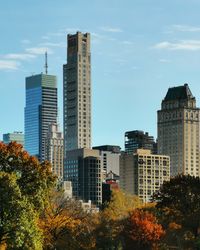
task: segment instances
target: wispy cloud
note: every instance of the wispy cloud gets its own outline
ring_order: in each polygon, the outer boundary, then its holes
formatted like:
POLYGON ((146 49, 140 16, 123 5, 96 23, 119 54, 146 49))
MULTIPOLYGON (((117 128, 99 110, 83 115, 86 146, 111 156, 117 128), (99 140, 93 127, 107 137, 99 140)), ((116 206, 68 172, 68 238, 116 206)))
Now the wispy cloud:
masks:
POLYGON ((24 61, 32 59, 36 57, 35 55, 31 54, 22 53, 20 54, 16 54, 12 53, 14 54, 8 54, 4 56, 4 58, 9 59, 20 60, 24 60, 24 61))
POLYGON ((126 40, 122 41, 122 44, 127 45, 132 45, 133 43, 133 42, 126 40))
POLYGON ((47 42, 39 44, 42 46, 49 47, 58 47, 62 48, 67 46, 66 43, 62 42, 55 43, 51 42, 47 42))
POLYGON ((6 60, 0 60, 0 70, 17 70, 20 64, 20 63, 16 61, 6 60))
POLYGON ((100 43, 104 38, 105 40, 105 36, 102 35, 94 32, 93 32, 92 31, 91 36, 92 43, 100 43))
POLYGON ((26 51, 27 52, 31 54, 38 55, 44 54, 46 51, 50 54, 54 53, 52 51, 52 50, 46 47, 33 47, 31 48, 27 48, 26 51))
POLYGON ((107 32, 116 33, 123 32, 122 29, 118 28, 111 27, 105 26, 104 27, 100 27, 101 30, 107 32))
POLYGON ((171 28, 171 30, 183 32, 200 32, 200 26, 196 26, 182 25, 172 25, 171 28))
POLYGON ((159 62, 164 63, 170 63, 171 61, 167 59, 161 58, 159 61, 159 62))
POLYGON ((166 41, 159 43, 155 44, 153 48, 158 49, 175 50, 188 50, 193 51, 200 50, 200 40, 180 40, 182 41, 174 42, 170 42, 166 41))

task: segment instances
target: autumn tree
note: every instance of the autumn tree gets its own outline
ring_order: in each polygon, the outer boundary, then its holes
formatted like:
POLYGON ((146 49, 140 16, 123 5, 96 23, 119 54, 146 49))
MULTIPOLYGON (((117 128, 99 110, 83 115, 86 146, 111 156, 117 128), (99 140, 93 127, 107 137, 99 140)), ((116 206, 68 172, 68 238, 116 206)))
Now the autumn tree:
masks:
POLYGON ((55 249, 59 250, 68 249, 74 250, 79 249, 93 249, 95 246, 95 241, 94 237, 92 233, 95 227, 94 224, 94 216, 83 211, 83 210, 79 202, 71 199, 66 199, 62 192, 57 192, 53 191, 49 197, 49 205, 45 208, 44 212, 40 218, 39 222, 39 226, 43 232, 44 238, 44 249, 55 249))
POLYGON ((121 242, 121 232, 123 229, 123 222, 122 224, 123 219, 127 217, 129 214, 129 212, 136 208, 141 207, 142 203, 137 196, 133 196, 125 193, 119 190, 113 190, 111 198, 111 201, 110 201, 105 209, 99 213, 99 222, 97 226, 96 231, 97 249, 116 249, 120 248, 121 242))
POLYGON ((165 233, 162 227, 157 221, 156 217, 151 213, 147 211, 143 211, 142 209, 136 209, 129 213, 129 217, 123 221, 125 225, 122 233, 124 237, 124 245, 123 249, 126 250, 139 249, 143 250, 148 249, 152 249, 165 233))
POLYGON ((37 250, 42 249, 42 237, 41 230, 38 228, 37 221, 41 213, 48 204, 48 195, 49 191, 55 184, 56 178, 52 175, 49 162, 40 163, 35 157, 30 156, 27 152, 23 150, 22 146, 14 142, 7 145, 0 143, 0 244, 8 247, 8 249, 28 249, 37 250))
POLYGON ((22 145, 15 143, 17 142, 12 142, 7 145, 0 143, 0 171, 10 173, 14 173, 18 176, 17 183, 19 187, 22 194, 26 196, 30 203, 32 203, 37 211, 44 208, 49 189, 55 185, 55 180, 57 179, 53 175, 51 171, 51 165, 47 162, 40 163, 35 157, 31 156, 25 151, 23 149, 22 145))
POLYGON ((129 213, 131 211, 134 209, 142 206, 142 201, 137 197, 139 196, 134 196, 130 194, 127 194, 120 190, 113 190, 112 193, 111 200, 108 204, 106 208, 102 212, 104 216, 108 216, 110 219, 115 220, 117 220, 126 217, 129 213))

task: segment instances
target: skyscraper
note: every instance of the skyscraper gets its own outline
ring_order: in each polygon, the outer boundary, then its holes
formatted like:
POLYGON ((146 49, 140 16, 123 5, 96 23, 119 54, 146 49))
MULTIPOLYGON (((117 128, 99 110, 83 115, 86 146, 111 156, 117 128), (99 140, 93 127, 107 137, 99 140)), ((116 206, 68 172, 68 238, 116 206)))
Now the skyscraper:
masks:
POLYGON ((31 76, 26 78, 26 95, 25 118, 25 148, 30 154, 38 157, 41 161, 45 159, 45 154, 44 150, 45 144, 45 138, 47 134, 50 123, 57 123, 57 87, 56 76, 44 74, 40 74, 31 76))
POLYGON ((170 156, 171 168, 171 175, 174 176, 178 174, 191 174, 189 175, 199 176, 200 170, 200 148, 199 144, 200 138, 199 139, 200 125, 200 109, 196 107, 196 100, 189 88, 188 84, 184 84, 183 86, 169 88, 167 93, 165 97, 162 102, 161 110, 158 111, 158 153, 168 155, 170 156))
POLYGON ((91 83, 90 46, 90 33, 83 34, 80 32, 78 32, 74 35, 68 35, 67 42, 68 40, 67 55, 67 63, 63 67, 64 101, 63 100, 64 120, 64 132, 65 146, 64 144, 65 151, 81 148, 91 148, 91 83))
POLYGON ((102 200, 101 171, 101 164, 99 152, 100 151, 91 149, 91 71, 90 56, 91 58, 90 49, 90 34, 78 32, 73 35, 68 35, 67 40, 68 44, 67 49, 67 63, 63 67, 63 94, 64 98, 63 102, 64 120, 64 168, 64 180, 72 182, 73 197, 86 201, 91 200, 94 204, 99 205, 102 200))

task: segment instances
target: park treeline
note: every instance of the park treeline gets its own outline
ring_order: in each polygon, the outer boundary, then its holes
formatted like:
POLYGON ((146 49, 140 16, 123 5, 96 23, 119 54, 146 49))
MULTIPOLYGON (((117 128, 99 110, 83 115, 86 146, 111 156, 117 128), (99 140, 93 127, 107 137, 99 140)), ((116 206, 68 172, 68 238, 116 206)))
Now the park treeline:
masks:
POLYGON ((164 183, 159 192, 155 193, 150 203, 144 204, 140 201, 138 197, 124 194, 122 191, 113 191, 111 199, 98 213, 93 213, 83 210, 79 202, 74 200, 65 198, 64 192, 57 185, 57 178, 51 173, 51 165, 47 162, 40 163, 36 158, 29 155, 19 144, 13 142, 7 145, 0 143, 0 250, 6 249, 23 250, 49 250, 53 249, 60 250, 91 250, 95 249, 100 250, 139 250, 196 249, 200 249, 200 179, 196 177, 179 175, 173 178, 168 182, 164 183))

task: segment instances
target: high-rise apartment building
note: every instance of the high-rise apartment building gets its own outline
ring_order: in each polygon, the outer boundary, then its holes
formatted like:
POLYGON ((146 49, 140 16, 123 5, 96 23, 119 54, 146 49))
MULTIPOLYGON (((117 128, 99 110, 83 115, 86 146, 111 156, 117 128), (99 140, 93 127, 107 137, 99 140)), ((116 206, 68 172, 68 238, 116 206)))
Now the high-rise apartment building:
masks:
POLYGON ((170 181, 170 157, 165 155, 161 155, 151 154, 151 150, 137 149, 135 153, 130 154, 124 153, 120 156, 120 186, 123 191, 133 195, 137 195, 144 202, 149 202, 154 192, 158 191, 160 187, 164 181, 170 181))
POLYGON ((54 123, 49 125, 49 131, 48 129, 47 135, 45 139, 45 159, 49 161, 51 163, 52 167, 52 172, 56 175, 57 175, 60 180, 64 179, 63 178, 63 174, 64 154, 64 141, 62 132, 60 132, 58 124, 54 123))
POLYGON ((41 161, 45 159, 45 139, 47 135, 48 129, 50 124, 57 122, 57 85, 56 76, 44 74, 40 74, 31 76, 26 78, 26 95, 25 118, 25 149, 32 155, 36 156, 41 161))
POLYGON ((87 149, 82 147, 81 149, 77 149, 66 152, 66 159, 64 171, 64 180, 72 182, 72 187, 73 197, 86 201, 91 200, 93 204, 100 205, 102 201, 102 187, 101 168, 101 164, 99 152, 98 150, 87 149))
POLYGON ((64 117, 64 133, 65 143, 64 147, 66 151, 79 148, 91 148, 91 83, 90 44, 90 33, 83 34, 80 32, 75 33, 77 34, 72 35, 68 35, 67 39, 68 43, 67 50, 67 64, 63 65, 64 99, 63 103, 64 117))
POLYGON ((171 175, 174 176, 178 174, 189 174, 195 176, 200 176, 200 144, 199 146, 200 139, 199 135, 200 131, 200 109, 196 107, 196 100, 189 88, 188 84, 184 84, 183 86, 169 88, 167 93, 165 97, 162 102, 161 110, 158 111, 158 153, 168 155, 170 156, 171 168, 171 175))
POLYGON ((24 145, 24 134, 22 132, 16 131, 12 133, 3 134, 3 141, 5 144, 9 144, 9 143, 14 141, 22 145, 23 147, 24 145))
POLYGON ((132 153, 136 151, 138 149, 150 149, 152 153, 157 153, 157 145, 155 141, 154 142, 154 137, 149 135, 148 132, 138 131, 140 130, 133 130, 135 131, 131 131, 125 132, 125 152, 128 153, 132 153))

